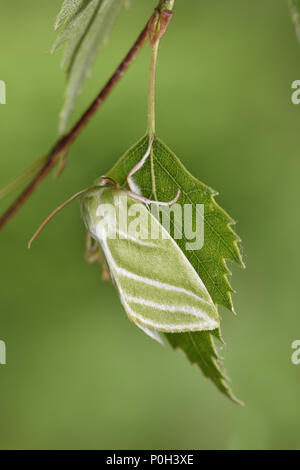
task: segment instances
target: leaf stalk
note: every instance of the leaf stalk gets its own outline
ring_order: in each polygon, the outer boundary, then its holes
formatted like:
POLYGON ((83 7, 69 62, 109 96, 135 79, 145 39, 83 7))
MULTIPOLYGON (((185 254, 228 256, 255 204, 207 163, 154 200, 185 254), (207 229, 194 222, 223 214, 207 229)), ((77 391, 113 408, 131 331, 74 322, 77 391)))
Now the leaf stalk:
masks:
POLYGON ((159 4, 154 14, 149 22, 148 29, 149 41, 152 48, 149 79, 148 104, 148 132, 150 140, 155 134, 155 102, 156 80, 157 61, 159 45, 160 41, 167 29, 172 17, 175 0, 160 0, 159 4))

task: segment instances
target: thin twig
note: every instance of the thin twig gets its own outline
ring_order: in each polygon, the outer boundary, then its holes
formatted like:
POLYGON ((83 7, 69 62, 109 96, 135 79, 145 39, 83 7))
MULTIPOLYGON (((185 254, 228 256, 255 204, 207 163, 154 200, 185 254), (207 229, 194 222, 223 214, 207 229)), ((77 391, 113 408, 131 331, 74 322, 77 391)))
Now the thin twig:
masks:
POLYGON ((126 56, 98 95, 68 134, 59 139, 47 156, 45 157, 46 161, 42 168, 29 184, 8 209, 0 219, 0 230, 6 225, 9 220, 13 217, 35 190, 38 186, 45 178, 54 166, 57 161, 57 157, 61 154, 66 153, 77 137, 85 127, 96 112, 127 70, 136 57, 146 40, 148 35, 148 22, 126 56))

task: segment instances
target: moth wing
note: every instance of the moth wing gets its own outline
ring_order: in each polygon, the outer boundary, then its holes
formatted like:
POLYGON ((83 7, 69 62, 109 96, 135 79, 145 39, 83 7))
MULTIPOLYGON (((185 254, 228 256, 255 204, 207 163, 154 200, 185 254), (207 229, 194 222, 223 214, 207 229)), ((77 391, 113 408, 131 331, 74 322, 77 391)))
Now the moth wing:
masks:
POLYGON ((135 322, 136 326, 137 326, 145 333, 151 338, 153 339, 162 345, 164 345, 163 339, 162 338, 160 332, 157 331, 143 326, 137 322, 135 322))
MULTIPOLYGON (((139 214, 139 230, 137 230, 137 222, 136 218, 133 226, 127 224, 126 229, 122 226, 121 213, 124 217, 124 205, 118 217, 117 212, 116 238, 112 238, 102 227, 101 232, 97 230, 97 223, 95 227, 96 235, 105 254, 111 273, 119 292, 122 303, 130 319, 143 329, 172 333, 188 331, 195 331, 212 330, 218 328, 220 324, 217 310, 205 286, 193 267, 170 235, 144 205, 118 191, 114 197, 115 207, 121 207, 120 198, 126 196, 127 211, 133 213, 131 206, 135 205, 139 214), (159 234, 157 239, 153 239, 153 233, 159 234)), ((131 220, 128 216, 127 223, 131 220)))

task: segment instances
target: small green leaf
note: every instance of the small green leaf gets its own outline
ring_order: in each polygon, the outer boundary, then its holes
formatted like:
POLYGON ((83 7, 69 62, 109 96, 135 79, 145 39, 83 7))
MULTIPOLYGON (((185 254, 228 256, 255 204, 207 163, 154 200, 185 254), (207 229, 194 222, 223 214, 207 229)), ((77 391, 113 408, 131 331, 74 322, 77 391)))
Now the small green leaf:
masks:
MULTIPOLYGON (((61 10, 58 15, 55 22, 55 30, 57 30, 62 24, 65 20, 69 19, 76 14, 79 9, 83 6, 86 1, 84 0, 65 0, 62 6, 61 10)), ((90 1, 92 0, 87 0, 90 1)))
POLYGON ((292 19, 295 25, 296 29, 296 33, 299 40, 300 40, 300 0, 289 0, 289 6, 291 11, 292 19))
POLYGON ((70 116, 74 108, 76 100, 81 92, 82 86, 85 79, 89 73, 93 63, 103 44, 108 38, 117 17, 122 7, 126 4, 126 0, 66 0, 63 5, 55 24, 56 29, 63 25, 63 27, 52 49, 54 53, 61 44, 66 44, 62 62, 62 66, 67 68, 67 87, 64 105, 60 117, 60 133, 63 134, 66 130, 70 116))
MULTIPOLYGON (((155 138, 152 149, 151 157, 133 178, 144 197, 164 201, 172 200, 180 188, 182 192, 179 203, 184 204, 204 204, 205 210, 204 224, 205 228, 205 239, 204 246, 199 250, 186 250, 186 239, 176 241, 204 283, 214 303, 224 306, 233 311, 231 296, 232 290, 227 277, 230 273, 225 260, 229 260, 244 267, 238 246, 239 238, 232 229, 234 222, 231 218, 214 200, 215 192, 192 176, 183 166, 179 160, 169 148, 159 139, 155 138)), ((218 329, 213 332, 181 333, 166 336, 175 349, 181 349, 192 362, 197 364, 206 377, 210 378, 224 394, 232 399, 234 398, 226 382, 226 378, 221 368, 221 362, 214 347, 212 335, 219 337, 218 329)), ((124 155, 108 174, 121 185, 126 185, 126 177, 131 169, 144 156, 150 139, 146 135, 124 155)))

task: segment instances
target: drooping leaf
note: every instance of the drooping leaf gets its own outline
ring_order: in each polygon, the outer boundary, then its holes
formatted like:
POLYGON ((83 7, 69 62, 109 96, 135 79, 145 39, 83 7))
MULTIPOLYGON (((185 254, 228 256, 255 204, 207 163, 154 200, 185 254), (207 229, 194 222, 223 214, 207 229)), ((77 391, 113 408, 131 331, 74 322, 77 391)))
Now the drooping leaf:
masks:
POLYGON ((291 12, 293 22, 294 22, 296 30, 296 33, 299 40, 300 42, 300 0, 289 0, 289 4, 291 12))
POLYGON ((62 62, 62 66, 66 68, 67 72, 67 86, 64 105, 60 117, 60 133, 65 133, 70 116, 74 108, 76 100, 81 91, 84 80, 90 72, 93 63, 103 44, 108 38, 117 17, 122 7, 126 4, 126 0, 66 0, 56 20, 55 28, 63 27, 52 49, 53 53, 60 45, 65 44, 65 49, 62 62))
MULTIPOLYGON (((204 204, 205 213, 204 218, 204 246, 198 250, 186 250, 187 239, 176 239, 177 243, 191 263, 204 283, 214 303, 221 305, 233 311, 231 296, 232 290, 228 280, 229 270, 226 264, 227 259, 243 267, 243 264, 238 246, 239 239, 231 227, 235 223, 228 214, 216 203, 214 197, 216 193, 189 173, 170 149, 156 137, 153 144, 151 157, 135 176, 135 182, 141 193, 145 197, 162 201, 172 200, 180 188, 182 192, 179 204, 192 204, 195 209, 197 204, 204 204)), ((218 336, 220 331, 216 330, 214 332, 186 333, 167 335, 168 341, 177 349, 181 349, 191 361, 196 363, 205 375, 211 379, 223 393, 232 399, 233 397, 221 367, 221 362, 214 347, 212 335, 218 336)), ((149 140, 147 135, 135 145, 122 157, 108 175, 114 178, 120 185, 126 185, 126 177, 131 169, 145 154, 149 140)), ((171 220, 171 234, 174 227, 171 220)))
POLYGON ((213 338, 214 334, 219 340, 219 330, 214 330, 213 333, 209 331, 197 332, 190 332, 179 334, 165 334, 172 347, 177 350, 181 350, 189 361, 200 368, 204 376, 212 381, 221 392, 237 404, 242 404, 233 394, 228 384, 228 379, 223 370, 222 362, 214 344, 213 338))

